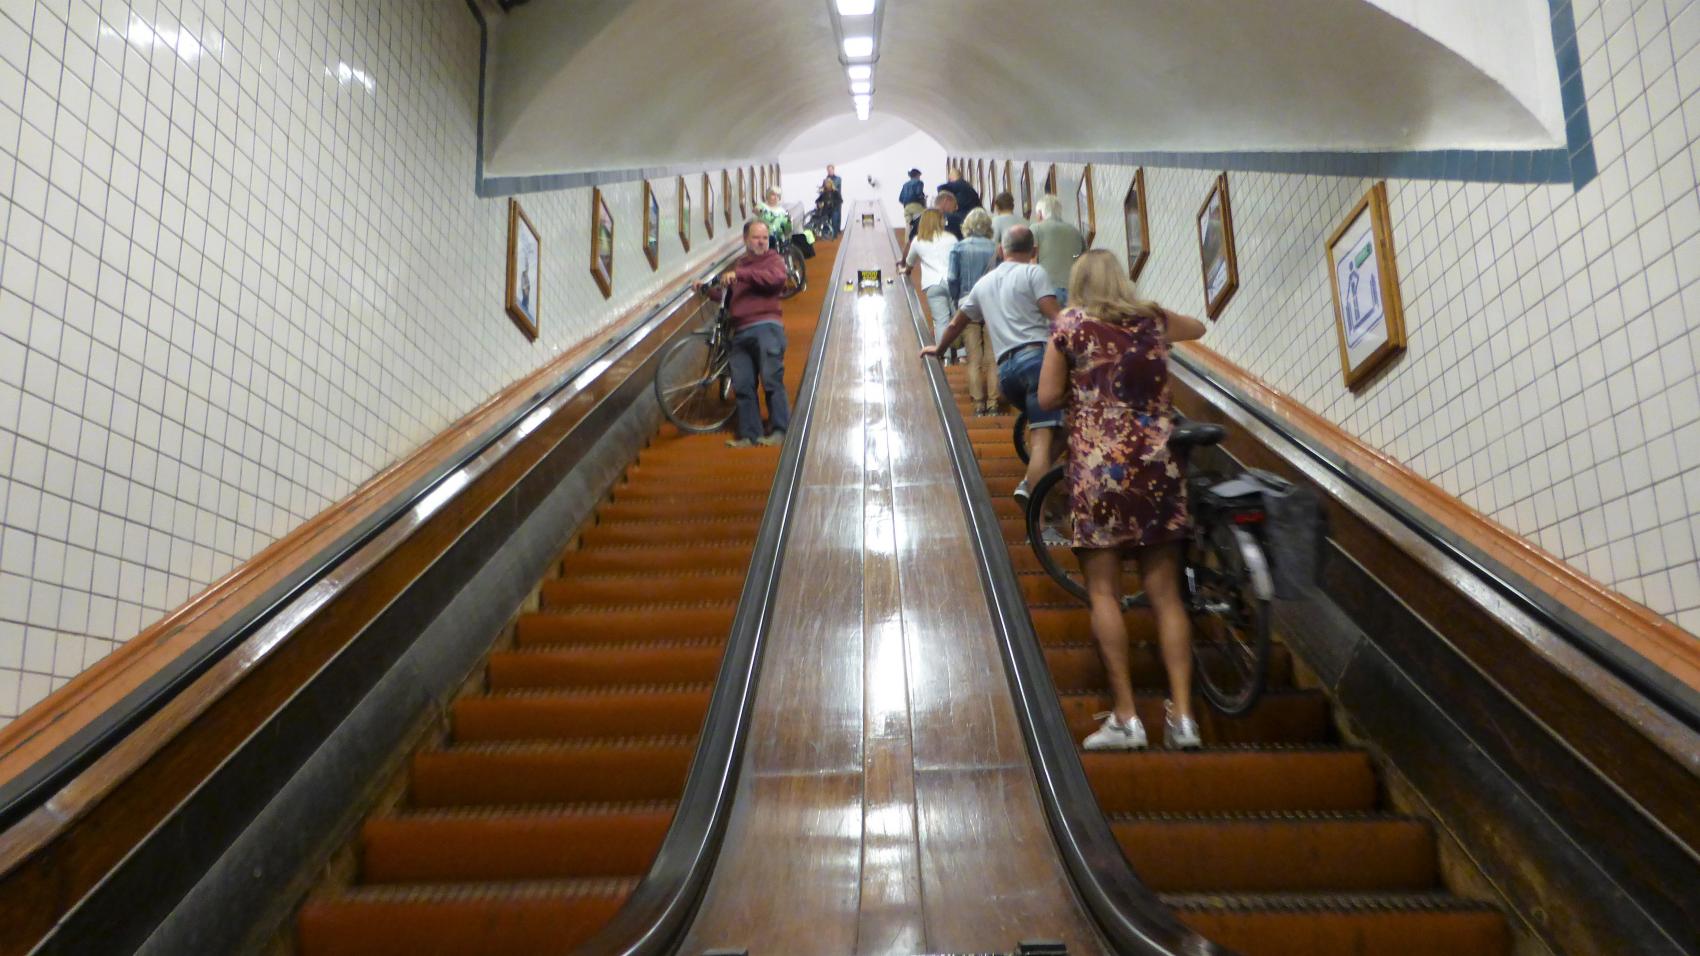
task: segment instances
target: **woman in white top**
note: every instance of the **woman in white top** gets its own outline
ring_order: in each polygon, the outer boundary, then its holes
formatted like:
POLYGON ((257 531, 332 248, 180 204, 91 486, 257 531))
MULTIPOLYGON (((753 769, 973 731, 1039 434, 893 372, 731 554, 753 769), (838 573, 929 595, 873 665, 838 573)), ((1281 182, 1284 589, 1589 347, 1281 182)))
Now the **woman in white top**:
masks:
POLYGON ((902 270, 906 276, 918 262, 921 268, 921 288, 932 316, 936 339, 949 324, 956 311, 948 290, 949 253, 958 240, 945 229, 942 212, 935 208, 929 208, 921 215, 915 238, 911 243, 902 270))

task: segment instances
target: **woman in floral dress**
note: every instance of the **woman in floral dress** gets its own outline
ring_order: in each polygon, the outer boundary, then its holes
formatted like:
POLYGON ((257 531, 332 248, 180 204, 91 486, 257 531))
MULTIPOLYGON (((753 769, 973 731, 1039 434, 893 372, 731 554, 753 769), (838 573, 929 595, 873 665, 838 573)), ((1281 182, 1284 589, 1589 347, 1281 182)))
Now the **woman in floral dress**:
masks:
POLYGON ((1114 702, 1101 727, 1083 742, 1086 749, 1137 749, 1146 746, 1146 733, 1137 715, 1129 667, 1129 641, 1121 606, 1123 557, 1134 557, 1155 616, 1171 696, 1165 707, 1165 747, 1197 748, 1201 742, 1191 708, 1190 624, 1181 593, 1182 545, 1189 531, 1183 474, 1166 447, 1174 422, 1167 365, 1169 342, 1199 338, 1206 329, 1199 320, 1138 300, 1124 270, 1111 252, 1093 249, 1077 259, 1070 276, 1069 307, 1054 324, 1041 371, 1037 400, 1045 409, 1065 406, 1072 533, 1070 544, 1080 561, 1090 600, 1092 629, 1106 666, 1114 702))

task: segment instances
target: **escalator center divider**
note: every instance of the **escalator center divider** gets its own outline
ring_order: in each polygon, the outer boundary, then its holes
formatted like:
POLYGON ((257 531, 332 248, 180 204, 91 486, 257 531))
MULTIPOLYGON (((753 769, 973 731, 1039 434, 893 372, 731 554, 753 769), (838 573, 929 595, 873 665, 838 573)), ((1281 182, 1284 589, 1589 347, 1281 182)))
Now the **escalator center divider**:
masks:
MULTIPOLYGON (((927 372, 936 408, 945 431, 957 488, 978 558, 978 567, 1039 793, 1055 842, 1076 890, 1103 934, 1117 952, 1153 956, 1232 956, 1232 951, 1215 944, 1182 923, 1131 869, 1090 785, 1050 678, 1047 664, 966 429, 958 414, 944 371, 938 362, 927 362, 927 372)), ((917 292, 911 282, 901 281, 919 340, 929 341, 917 292)), ((899 252, 894 232, 887 231, 895 259, 899 252)))
POLYGON ((759 528, 719 672, 678 809, 650 869, 612 920, 572 952, 577 956, 656 956, 672 952, 685 932, 711 876, 735 796, 770 620, 799 487, 798 479, 813 432, 813 412, 825 347, 829 340, 845 263, 841 244, 816 329, 785 442, 759 528))

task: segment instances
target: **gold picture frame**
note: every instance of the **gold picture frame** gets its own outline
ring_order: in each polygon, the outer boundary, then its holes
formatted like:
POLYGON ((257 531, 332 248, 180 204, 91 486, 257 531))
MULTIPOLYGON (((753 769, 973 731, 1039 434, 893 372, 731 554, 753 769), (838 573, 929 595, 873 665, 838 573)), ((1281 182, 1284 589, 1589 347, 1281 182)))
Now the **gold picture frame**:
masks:
POLYGON ((732 184, 730 171, 723 168, 721 186, 725 223, 728 230, 733 226, 732 207, 732 184))
POLYGON ((1002 191, 1010 192, 1013 196, 1014 192, 1013 171, 1013 165, 1012 160, 1005 160, 1003 164, 1002 185, 1002 191))
POLYGON ((1325 244, 1344 383, 1351 390, 1360 389, 1407 346, 1385 180, 1377 181, 1351 211, 1325 244))
POLYGON ((1057 191, 1057 166, 1053 163, 1049 165, 1043 184, 1044 188, 1043 195, 1054 195, 1057 191))
POLYGON ((745 179, 745 170, 740 166, 737 171, 736 181, 738 202, 739 218, 741 220, 748 217, 746 198, 745 179))
POLYGON ((540 234, 517 200, 510 198, 505 301, 505 311, 528 340, 535 341, 539 335, 540 278, 540 234))
POLYGON ((683 250, 688 253, 691 247, 691 232, 693 212, 691 196, 688 187, 688 183, 683 175, 678 175, 677 180, 677 204, 678 234, 683 250))
POLYGON ((1216 178, 1195 219, 1199 241, 1206 315, 1212 320, 1216 320, 1238 287, 1237 260, 1233 232, 1227 173, 1222 171, 1216 178))
POLYGON ((1147 197, 1143 167, 1137 167, 1124 197, 1123 210, 1130 281, 1137 281, 1150 256, 1151 249, 1147 197))
POLYGON ((658 269, 660 240, 660 211, 658 199, 651 183, 646 179, 643 184, 644 193, 643 248, 653 272, 658 269))
POLYGON ((713 239, 715 231, 714 227, 717 216, 717 199, 711 174, 705 171, 702 175, 702 188, 705 231, 708 239, 713 239))
POLYGON ((1031 163, 1024 161, 1020 177, 1020 194, 1017 198, 1021 209, 1023 218, 1031 220, 1033 212, 1032 176, 1031 163))
POLYGON ((1089 163, 1084 166, 1076 191, 1077 217, 1077 225, 1083 237, 1084 248, 1091 249, 1097 230, 1095 208, 1095 186, 1093 180, 1093 166, 1089 163))
POLYGON ((614 234, 614 219, 600 187, 595 187, 592 196, 592 226, 590 271, 605 298, 611 297, 613 284, 614 234))

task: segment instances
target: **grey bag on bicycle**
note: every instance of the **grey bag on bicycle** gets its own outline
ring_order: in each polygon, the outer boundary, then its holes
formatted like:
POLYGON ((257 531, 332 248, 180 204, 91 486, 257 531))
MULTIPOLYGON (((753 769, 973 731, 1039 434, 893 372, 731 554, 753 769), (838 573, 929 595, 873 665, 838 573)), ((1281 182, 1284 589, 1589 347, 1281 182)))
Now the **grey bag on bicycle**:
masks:
POLYGON ((1211 489, 1212 493, 1231 498, 1257 494, 1261 499, 1265 516, 1260 537, 1267 555, 1276 598, 1284 601, 1304 598, 1320 581, 1323 542, 1326 537, 1324 517, 1315 492, 1262 469, 1249 469, 1211 489))

